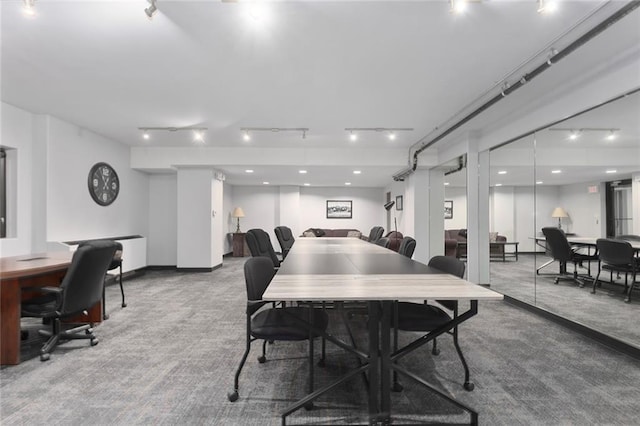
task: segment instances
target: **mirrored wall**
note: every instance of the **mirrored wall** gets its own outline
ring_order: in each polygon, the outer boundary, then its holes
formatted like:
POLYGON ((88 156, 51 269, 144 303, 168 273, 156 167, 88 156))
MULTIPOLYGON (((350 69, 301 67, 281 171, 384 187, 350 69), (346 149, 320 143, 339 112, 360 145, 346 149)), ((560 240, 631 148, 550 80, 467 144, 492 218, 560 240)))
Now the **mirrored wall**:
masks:
POLYGON ((592 294, 592 282, 598 271, 598 262, 585 262, 577 268, 579 282, 572 281, 574 268, 570 261, 565 268, 552 256, 542 232, 543 227, 561 228, 574 249, 586 254, 595 252, 595 247, 589 243, 600 237, 616 237, 640 234, 640 92, 636 91, 491 151, 490 204, 490 228, 518 246, 518 259, 492 260, 490 267, 491 287, 505 294, 626 342, 640 347, 640 288, 633 292, 631 303, 625 303, 623 293, 625 276, 603 274, 604 282, 592 294))

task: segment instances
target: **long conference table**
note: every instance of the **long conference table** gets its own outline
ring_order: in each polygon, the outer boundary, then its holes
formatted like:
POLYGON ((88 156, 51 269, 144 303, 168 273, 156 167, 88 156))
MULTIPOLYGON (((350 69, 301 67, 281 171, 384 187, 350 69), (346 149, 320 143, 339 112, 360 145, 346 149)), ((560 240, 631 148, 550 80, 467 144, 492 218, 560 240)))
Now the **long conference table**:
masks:
MULTIPOLYGON (((14 365, 20 363, 20 323, 21 301, 28 296, 22 294, 22 288, 27 287, 59 286, 70 264, 73 253, 62 251, 50 252, 11 257, 0 258, 0 365, 14 365)), ((99 323, 102 319, 102 304, 99 303, 88 311, 87 315, 82 314, 70 321, 99 323)))
POLYGON ((263 295, 264 301, 309 302, 343 302, 362 301, 368 304, 368 354, 327 333, 320 333, 328 340, 361 358, 361 365, 336 381, 317 390, 288 407, 282 414, 282 425, 286 424, 286 417, 342 383, 364 372, 368 372, 369 392, 368 397, 369 425, 385 425, 391 423, 391 372, 395 371, 420 383, 469 413, 471 424, 478 424, 478 413, 431 386, 428 382, 398 364, 398 360, 476 314, 479 300, 501 300, 504 296, 489 289, 442 272, 382 247, 356 238, 299 238, 296 242, 263 295), (392 352, 390 338, 393 301, 437 300, 470 300, 470 309, 455 318, 448 324, 433 331, 426 336, 392 352))

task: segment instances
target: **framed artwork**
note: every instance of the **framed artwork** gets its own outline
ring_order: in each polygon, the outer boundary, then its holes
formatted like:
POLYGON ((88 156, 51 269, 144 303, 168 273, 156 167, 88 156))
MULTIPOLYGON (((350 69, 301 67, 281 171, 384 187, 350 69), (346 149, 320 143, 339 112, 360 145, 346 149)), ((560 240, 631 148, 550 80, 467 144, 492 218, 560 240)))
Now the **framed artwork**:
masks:
POLYGON ((352 217, 352 200, 326 200, 326 218, 351 219, 352 217))
POLYGON ((444 203, 444 218, 447 219, 452 219, 453 217, 453 201, 451 200, 445 200, 444 203))
POLYGON ((402 211, 403 209, 403 196, 396 196, 396 200, 395 204, 397 212, 398 211, 402 211))

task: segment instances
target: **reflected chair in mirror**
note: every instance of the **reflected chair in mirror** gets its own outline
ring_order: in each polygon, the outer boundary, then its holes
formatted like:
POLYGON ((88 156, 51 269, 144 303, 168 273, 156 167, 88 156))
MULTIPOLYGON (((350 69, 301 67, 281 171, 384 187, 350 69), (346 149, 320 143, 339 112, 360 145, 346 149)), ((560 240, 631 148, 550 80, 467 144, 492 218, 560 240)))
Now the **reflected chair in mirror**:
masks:
MULTIPOLYGON (((266 346, 268 341, 301 341, 308 340, 308 355, 309 367, 308 392, 313 393, 314 371, 314 339, 319 337, 319 332, 325 332, 328 324, 328 316, 324 310, 305 306, 272 308, 262 309, 266 303, 262 298, 264 292, 274 276, 275 272, 271 263, 266 257, 252 257, 245 262, 244 271, 247 296, 246 313, 246 347, 234 377, 234 390, 227 395, 230 402, 235 402, 239 397, 239 378, 250 351, 252 342, 263 339, 262 350, 262 355, 258 357, 259 363, 266 363, 266 346)), ((313 405, 309 403, 305 408, 310 409, 313 405)), ((324 360, 324 350, 320 361, 324 360)), ((292 367, 291 371, 296 371, 292 367)))
POLYGON ((112 241, 103 240, 84 243, 74 253, 69 267, 59 287, 31 287, 23 288, 23 296, 29 297, 21 303, 21 316, 39 318, 50 322, 52 326, 52 331, 40 330, 40 334, 49 338, 40 351, 41 362, 50 359, 50 354, 60 341, 75 339, 89 339, 92 347, 99 342, 93 333, 93 324, 89 323, 69 329, 64 329, 62 321, 83 314, 101 301, 106 273, 116 251, 116 244, 112 241))
POLYGON ((384 228, 380 226, 374 226, 370 231, 369 235, 367 239, 368 241, 373 243, 377 242, 380 238, 382 238, 384 232, 384 228))
POLYGON ((285 259, 289 251, 293 245, 295 241, 293 234, 290 228, 285 226, 279 226, 274 229, 274 232, 280 245, 282 252, 283 260, 285 259))
MULTIPOLYGON (((438 306, 425 303, 399 302, 395 303, 393 316, 394 330, 393 342, 394 346, 394 352, 398 350, 398 331, 429 333, 446 324, 458 316, 458 300, 437 300, 438 304, 451 311, 451 315, 438 306)), ((450 256, 435 256, 429 260, 429 266, 445 273, 453 275, 459 278, 463 278, 465 270, 465 263, 460 260, 450 256)), ((453 342, 459 358, 463 366, 465 377, 463 386, 465 390, 470 391, 474 390, 474 385, 470 380, 470 374, 468 366, 458 342, 458 327, 456 326, 446 332, 453 336, 453 342)), ((402 387, 397 380, 397 376, 394 372, 393 390, 401 391, 402 387)), ((434 337, 432 355, 439 355, 436 339, 434 337)))
POLYGON ((397 252, 399 249, 399 247, 403 238, 404 237, 402 233, 397 231, 390 231, 385 237, 389 239, 389 245, 388 247, 389 249, 397 252))
POLYGON ((388 238, 384 237, 380 238, 374 243, 377 245, 381 246, 385 248, 389 248, 390 241, 388 238))
POLYGON ((245 237, 252 257, 266 257, 271 259, 274 268, 280 268, 280 260, 277 256, 273 247, 268 233, 261 229, 256 228, 248 230, 245 237))
POLYGON ((602 270, 606 270, 610 272, 610 281, 613 282, 613 272, 625 274, 625 286, 623 292, 627 294, 624 300, 627 303, 631 301, 631 296, 636 280, 637 273, 640 269, 640 259, 635 256, 635 251, 631 244, 627 241, 618 239, 598 239, 596 243, 599 259, 600 260, 598 273, 594 281, 591 293, 595 294, 599 279, 602 270), (628 284, 628 276, 631 275, 631 285, 628 284))
POLYGON ((398 253, 406 257, 411 258, 412 258, 414 252, 416 247, 416 240, 411 237, 408 236, 403 238, 400 244, 398 251, 398 253))
POLYGON ((542 231, 546 239, 546 242, 554 260, 558 261, 560 265, 560 273, 554 279, 554 284, 558 284, 559 280, 569 280, 577 283, 580 287, 584 287, 584 282, 579 277, 578 270, 578 266, 584 267, 582 263, 587 262, 587 275, 590 279, 590 261, 598 261, 597 250, 595 254, 585 254, 578 252, 579 247, 572 247, 567 238, 563 230, 555 227, 543 227, 542 231), (567 272, 567 265, 569 262, 573 263, 574 268, 572 273, 567 272))

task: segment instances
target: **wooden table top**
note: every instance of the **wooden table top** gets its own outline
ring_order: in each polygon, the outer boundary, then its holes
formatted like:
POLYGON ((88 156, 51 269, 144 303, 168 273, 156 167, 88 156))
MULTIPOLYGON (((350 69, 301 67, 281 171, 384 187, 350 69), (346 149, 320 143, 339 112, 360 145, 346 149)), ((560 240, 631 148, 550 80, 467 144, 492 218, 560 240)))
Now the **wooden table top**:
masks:
POLYGON ((383 247, 354 238, 320 238, 306 240, 301 244, 297 240, 274 278, 263 295, 263 300, 274 301, 324 301, 379 300, 422 300, 426 299, 457 300, 502 300, 502 295, 486 288, 429 267, 383 247))
POLYGON ((0 279, 8 279, 32 276, 38 275, 56 270, 65 269, 70 265, 73 253, 65 251, 56 251, 54 252, 49 252, 18 256, 0 258, 0 279))

